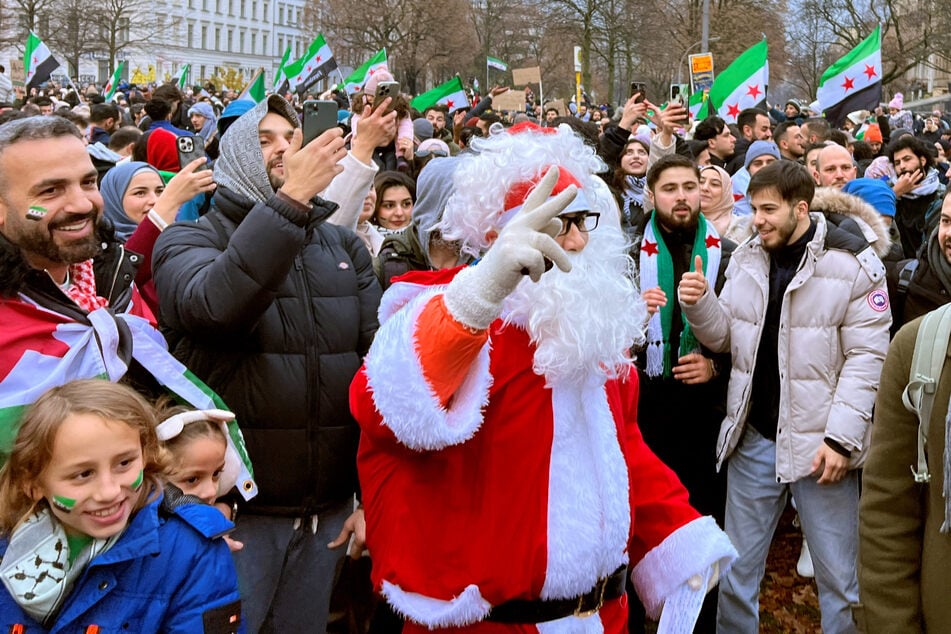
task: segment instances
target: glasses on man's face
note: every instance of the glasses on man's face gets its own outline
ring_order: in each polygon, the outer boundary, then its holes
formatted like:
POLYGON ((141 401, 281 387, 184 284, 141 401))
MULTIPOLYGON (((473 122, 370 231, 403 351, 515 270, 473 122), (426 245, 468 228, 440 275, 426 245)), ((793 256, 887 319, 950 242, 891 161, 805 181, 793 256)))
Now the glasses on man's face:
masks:
POLYGON ((562 223, 562 229, 558 236, 567 235, 570 231, 572 225, 576 226, 580 232, 586 233, 597 228, 599 221, 600 213, 594 212, 580 212, 580 213, 558 216, 562 223))

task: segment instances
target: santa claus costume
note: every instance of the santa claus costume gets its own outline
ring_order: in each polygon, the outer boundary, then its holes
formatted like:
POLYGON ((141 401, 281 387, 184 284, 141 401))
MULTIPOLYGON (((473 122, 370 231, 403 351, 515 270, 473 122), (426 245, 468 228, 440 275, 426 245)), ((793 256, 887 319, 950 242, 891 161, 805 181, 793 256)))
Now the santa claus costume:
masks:
POLYGON ((611 194, 595 176, 600 159, 566 128, 551 134, 532 127, 488 138, 477 155, 462 160, 440 229, 447 239, 460 239, 465 250, 487 256, 475 267, 403 276, 383 297, 377 338, 351 388, 351 408, 363 431, 358 460, 374 585, 407 621, 405 631, 446 630, 472 632, 625 632, 627 611, 623 588, 627 567, 650 616, 661 619, 661 631, 690 631, 708 584, 736 557, 734 549, 712 519, 695 513, 679 480, 645 446, 636 423, 638 381, 627 352, 642 336, 647 313, 629 276, 631 264, 611 194), (539 207, 538 195, 524 199, 552 165, 558 177, 543 179, 542 206, 566 214, 584 210, 600 212, 602 221, 583 250, 569 258, 571 271, 533 272, 502 292, 491 283, 503 260, 512 268, 510 252, 529 252, 541 232, 528 232, 521 217, 539 207), (578 187, 578 196, 565 206, 570 192, 544 202, 547 194, 578 187))

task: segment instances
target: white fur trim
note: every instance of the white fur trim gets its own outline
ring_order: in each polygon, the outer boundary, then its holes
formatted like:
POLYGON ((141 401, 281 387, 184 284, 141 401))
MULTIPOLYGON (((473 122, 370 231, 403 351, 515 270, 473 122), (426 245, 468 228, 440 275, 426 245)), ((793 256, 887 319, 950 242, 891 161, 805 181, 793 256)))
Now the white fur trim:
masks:
POLYGON ((381 325, 366 360, 366 373, 375 404, 383 419, 383 424, 389 428, 400 442, 413 450, 437 450, 469 440, 481 426, 492 378, 489 372, 489 344, 485 345, 479 353, 462 384, 455 394, 449 409, 444 408, 426 380, 415 348, 415 335, 419 313, 437 293, 436 289, 419 294, 381 325))
POLYGON ((399 282, 391 285, 384 294, 381 300, 378 310, 379 323, 382 325, 391 317, 413 299, 422 294, 445 287, 437 287, 403 282, 399 282))
POLYGON ((608 404, 604 386, 602 382, 581 386, 569 385, 552 387, 553 429, 548 492, 548 559, 545 582, 540 595, 542 599, 570 598, 588 592, 600 578, 608 576, 627 560, 626 550, 630 521, 627 467, 618 441, 616 425, 608 404))
POLYGON ((462 593, 450 600, 441 600, 415 593, 405 591, 398 586, 383 580, 382 593, 388 602, 399 614, 408 619, 432 629, 439 628, 466 626, 483 620, 490 612, 491 606, 481 595, 478 586, 471 584, 464 589, 462 593))
POLYGON ((604 628, 599 614, 596 613, 587 617, 570 616, 560 619, 536 624, 539 634, 603 634, 604 628))
POLYGON ((637 593, 645 607, 648 616, 654 620, 658 619, 665 600, 673 595, 692 576, 698 574, 703 576, 715 562, 719 562, 721 579, 738 555, 725 533, 718 527, 712 517, 705 516, 688 523, 673 532, 662 542, 646 554, 633 570, 632 577, 637 593))

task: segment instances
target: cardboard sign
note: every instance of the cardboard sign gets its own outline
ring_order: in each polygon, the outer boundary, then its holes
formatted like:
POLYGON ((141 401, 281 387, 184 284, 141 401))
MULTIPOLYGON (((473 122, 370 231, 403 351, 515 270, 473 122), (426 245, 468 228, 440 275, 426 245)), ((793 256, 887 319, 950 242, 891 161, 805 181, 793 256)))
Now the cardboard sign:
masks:
POLYGON ((516 69, 512 69, 513 77, 513 83, 517 86, 523 86, 529 84, 536 84, 541 82, 540 66, 516 69))
POLYGON ((11 58, 9 61, 9 70, 10 76, 13 86, 18 87, 25 86, 25 82, 26 78, 25 73, 25 69, 22 58, 11 58))
POLYGON ((510 90, 502 94, 492 98, 492 109, 495 111, 510 111, 525 112, 525 96, 524 92, 515 90, 510 90))

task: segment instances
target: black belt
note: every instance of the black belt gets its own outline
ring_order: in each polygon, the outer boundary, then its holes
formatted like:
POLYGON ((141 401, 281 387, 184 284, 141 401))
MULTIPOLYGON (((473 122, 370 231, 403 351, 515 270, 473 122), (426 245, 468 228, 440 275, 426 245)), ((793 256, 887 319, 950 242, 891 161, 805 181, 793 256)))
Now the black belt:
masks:
POLYGON ((490 613, 485 620, 502 623, 513 624, 541 623, 571 616, 589 616, 597 612, 606 601, 617 599, 625 593, 627 566, 622 566, 609 576, 600 579, 590 591, 576 598, 552 600, 511 600, 493 607, 490 613))

